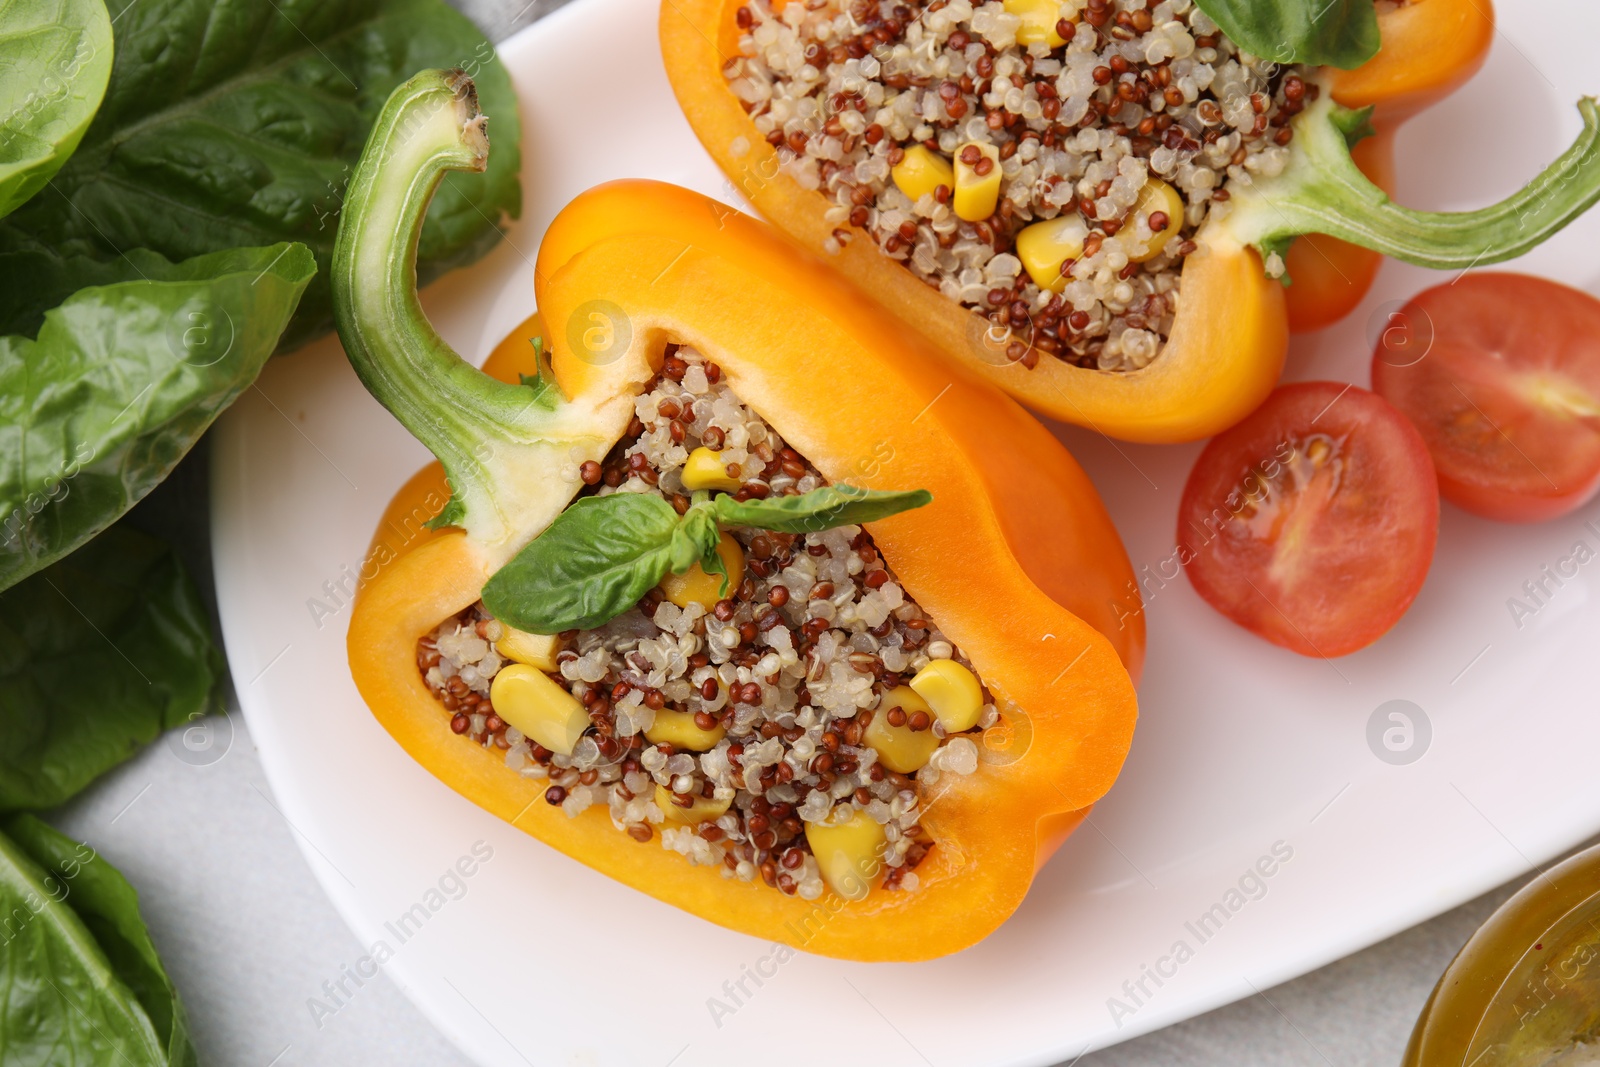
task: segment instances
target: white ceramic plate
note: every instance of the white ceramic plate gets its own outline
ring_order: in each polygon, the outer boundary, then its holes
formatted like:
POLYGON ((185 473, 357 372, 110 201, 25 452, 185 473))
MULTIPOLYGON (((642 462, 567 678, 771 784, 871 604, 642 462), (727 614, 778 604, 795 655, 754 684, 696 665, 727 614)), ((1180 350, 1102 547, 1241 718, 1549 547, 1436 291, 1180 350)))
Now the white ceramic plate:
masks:
MULTIPOLYGON (((426 455, 363 391, 331 339, 273 364, 221 425, 214 462, 216 578, 232 672, 277 800, 334 902, 375 958, 348 961, 358 976, 381 964, 447 1034, 482 1064, 561 1063, 656 1067, 743 1062, 808 1065, 838 1049, 846 1063, 1000 1065, 1049 1064, 1246 996, 1383 938, 1520 873, 1600 830, 1600 715, 1596 715, 1600 608, 1591 595, 1600 562, 1554 582, 1544 577, 1581 542, 1600 549, 1600 506, 1536 528, 1495 525, 1445 507, 1438 554, 1422 596, 1399 626, 1373 648, 1334 663, 1304 659, 1271 647, 1216 617, 1169 568, 1177 494, 1198 447, 1141 448, 1062 431, 1105 495, 1149 590, 1150 653, 1133 756, 1114 791, 1042 874, 1018 914, 985 943, 950 959, 917 965, 851 965, 802 955, 779 963, 770 945, 701 922, 593 873, 468 804, 410 760, 368 714, 349 679, 344 646, 348 593, 383 504, 426 455), (1391 700, 1411 701, 1412 746, 1385 761, 1368 742, 1374 712, 1391 700), (1507 606, 1530 579, 1551 593, 1519 627, 1507 606), (476 848, 493 855, 464 878, 446 873, 476 848), (1268 879, 1247 874, 1275 849, 1281 859, 1268 879)), ((580 0, 508 41, 501 50, 522 95, 527 217, 489 259, 432 287, 424 301, 445 338, 476 359, 532 309, 531 261, 544 225, 570 197, 602 179, 647 175, 730 196, 675 107, 656 52, 654 0, 580 0)), ((1576 134, 1575 98, 1600 88, 1590 49, 1600 37, 1600 10, 1582 0, 1503 1, 1500 33, 1486 69, 1465 89, 1415 122, 1400 139, 1400 200, 1425 208, 1473 207, 1515 189, 1576 134)), ((1365 306, 1338 328, 1297 340, 1289 375, 1367 382, 1368 323, 1383 305, 1445 278, 1390 263, 1365 306)), ((1597 292, 1598 213, 1517 265, 1597 292)))

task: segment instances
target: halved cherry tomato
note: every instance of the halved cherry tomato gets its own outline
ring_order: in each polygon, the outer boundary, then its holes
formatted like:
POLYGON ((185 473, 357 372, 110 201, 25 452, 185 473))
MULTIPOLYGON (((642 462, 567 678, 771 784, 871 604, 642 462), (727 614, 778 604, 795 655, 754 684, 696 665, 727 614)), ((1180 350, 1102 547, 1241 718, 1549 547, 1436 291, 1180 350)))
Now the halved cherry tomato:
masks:
POLYGON ((1281 386, 1246 420, 1210 441, 1191 472, 1179 506, 1178 554, 1196 591, 1221 614, 1269 641, 1308 656, 1331 657, 1351 653, 1376 641, 1399 620, 1420 590, 1435 550, 1439 503, 1433 467, 1420 434, 1397 410, 1371 392, 1339 382, 1310 382, 1281 386))
POLYGON ((1379 340, 1372 368, 1373 388, 1408 416, 1422 434, 1435 464, 1443 496, 1464 509, 1489 518, 1515 522, 1539 521, 1567 513, 1589 500, 1600 486, 1600 302, 1584 293, 1548 280, 1512 273, 1484 272, 1421 292, 1391 318, 1392 328, 1379 340))

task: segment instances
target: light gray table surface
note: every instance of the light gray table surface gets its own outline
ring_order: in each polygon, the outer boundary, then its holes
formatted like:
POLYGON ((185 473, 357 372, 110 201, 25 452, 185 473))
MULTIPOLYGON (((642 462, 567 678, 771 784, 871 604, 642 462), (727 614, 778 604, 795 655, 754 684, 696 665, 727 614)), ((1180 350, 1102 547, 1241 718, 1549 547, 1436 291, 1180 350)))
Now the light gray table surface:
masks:
MULTIPOLYGON (((290 1067, 294 1065, 466 1066, 467 1062, 412 1004, 387 973, 369 982, 334 1016, 317 1021, 307 1003, 363 950, 325 898, 271 796, 249 735, 235 705, 219 731, 233 735, 223 758, 199 767, 178 757, 181 745, 170 735, 106 777, 49 819, 68 833, 87 841, 122 870, 140 891, 142 912, 185 1000, 203 1063, 228 1067, 290 1067)), ((1480 922, 1520 885, 1519 881, 1304 977, 1173 1027, 1079 1058, 1078 1067, 1141 1067, 1145 1065, 1250 1065, 1254 1067, 1392 1067, 1398 1063, 1414 1021, 1438 975, 1480 922)), ((179 542, 198 581, 209 590, 210 563, 206 529, 206 457, 203 445, 136 513, 140 524, 179 542)), ((559 5, 548 0, 451 0, 497 40, 559 5)))

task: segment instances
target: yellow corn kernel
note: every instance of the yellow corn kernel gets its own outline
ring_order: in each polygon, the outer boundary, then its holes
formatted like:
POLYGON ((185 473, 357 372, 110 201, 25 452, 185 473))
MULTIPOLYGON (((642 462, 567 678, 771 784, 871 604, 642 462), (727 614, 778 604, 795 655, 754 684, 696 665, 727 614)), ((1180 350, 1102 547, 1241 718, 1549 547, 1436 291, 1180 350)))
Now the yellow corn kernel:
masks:
POLYGON ((1037 43, 1044 43, 1053 49, 1068 43, 1056 31, 1056 26, 1062 16, 1060 0, 1003 0, 1003 7, 1007 13, 1019 16, 1023 21, 1015 36, 1019 44, 1026 46, 1037 43))
POLYGON ((591 721, 581 703, 544 672, 531 665, 514 663, 504 667, 495 675, 490 688, 490 700, 496 713, 502 720, 545 748, 563 755, 569 755, 591 721))
POLYGON ((719 452, 702 446, 694 449, 688 457, 682 469, 681 475, 683 486, 691 491, 719 489, 733 492, 742 486, 741 480, 730 476, 719 452))
POLYGON ((888 722, 888 713, 898 706, 908 717, 919 711, 928 713, 931 721, 934 713, 922 696, 909 686, 899 686, 884 694, 872 719, 863 734, 864 741, 878 753, 879 762, 892 771, 903 774, 914 773, 926 764, 940 743, 931 728, 915 731, 908 725, 894 726, 888 722))
POLYGON ((861 900, 869 894, 873 883, 882 869, 887 840, 884 828, 862 809, 855 809, 850 819, 841 824, 831 825, 809 822, 805 823, 805 835, 817 862, 822 878, 833 892, 847 900, 861 900))
POLYGON ((684 824, 696 824, 716 819, 726 812, 731 805, 732 798, 724 799, 706 798, 702 796, 695 796, 690 806, 684 807, 674 802, 672 792, 665 787, 658 784, 655 788, 655 802, 668 820, 684 824))
POLYGON ((999 149, 989 143, 969 142, 959 147, 955 153, 953 209, 958 218, 968 221, 981 221, 993 215, 998 201, 1001 181, 999 149), (965 163, 962 157, 969 149, 976 149, 981 157, 971 165, 965 163), (988 162, 987 173, 979 175, 977 168, 983 166, 985 158, 988 162))
POLYGON ((895 185, 914 203, 925 195, 933 194, 938 185, 953 188, 955 183, 953 170, 949 161, 920 144, 906 148, 902 162, 893 167, 891 175, 895 185))
POLYGON ((743 551, 736 540, 724 531, 716 548, 727 574, 727 591, 723 591, 723 576, 706 572, 698 561, 682 574, 668 573, 659 584, 667 599, 680 608, 685 608, 691 603, 697 603, 708 610, 724 597, 730 597, 743 579, 745 566, 743 551))
POLYGON ((643 732, 652 744, 671 744, 675 749, 703 752, 712 749, 725 735, 725 729, 719 724, 706 731, 695 724, 693 713, 666 709, 655 711, 654 723, 643 732))
POLYGON ((948 659, 938 659, 932 661, 912 678, 909 684, 912 689, 925 699, 947 734, 962 732, 976 725, 981 714, 983 703, 981 686, 974 673, 958 662, 948 659))
POLYGON ((1160 254, 1172 236, 1178 232, 1184 219, 1184 202, 1180 194, 1169 184, 1159 179, 1151 178, 1143 187, 1130 215, 1130 222, 1135 228, 1133 232, 1135 242, 1142 240, 1146 251, 1128 256, 1132 262, 1144 262, 1160 254), (1166 223, 1157 231, 1149 222, 1150 216, 1158 212, 1166 215, 1166 223))
POLYGON ((535 667, 542 671, 553 672, 558 669, 557 656, 561 643, 557 636, 535 634, 502 625, 505 634, 494 644, 498 653, 508 659, 535 667))
POLYGON ((1088 226, 1080 214, 1075 211, 1054 218, 1034 223, 1021 230, 1016 237, 1016 252, 1033 281, 1042 289, 1059 293, 1064 289, 1069 280, 1060 270, 1064 262, 1081 258, 1088 233, 1088 226))

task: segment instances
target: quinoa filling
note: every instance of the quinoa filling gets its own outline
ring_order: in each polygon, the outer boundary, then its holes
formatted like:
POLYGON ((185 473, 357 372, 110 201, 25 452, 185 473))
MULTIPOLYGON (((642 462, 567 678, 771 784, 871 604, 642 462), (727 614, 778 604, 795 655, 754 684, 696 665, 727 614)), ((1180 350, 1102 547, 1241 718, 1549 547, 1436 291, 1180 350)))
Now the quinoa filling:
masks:
MULTIPOLYGON (((756 881, 809 901, 838 886, 839 872, 817 857, 811 838, 826 827, 852 827, 853 841, 871 841, 870 879, 885 889, 914 890, 919 882, 915 869, 935 844, 920 825, 922 790, 944 774, 969 775, 979 767, 978 733, 1000 722, 1000 712, 963 655, 907 595, 863 528, 849 525, 801 535, 745 527, 727 531, 737 546, 732 589, 710 593, 718 576, 671 576, 634 607, 598 629, 563 632, 549 649, 548 675, 582 705, 581 735, 568 755, 545 748, 501 717, 491 696, 497 676, 516 662, 516 634, 477 604, 418 641, 417 668, 464 740, 502 751, 509 772, 549 781, 544 798, 571 816, 603 805, 616 828, 644 844, 655 838, 696 865, 718 866, 726 878, 756 881), (910 685, 932 670, 970 678, 972 722, 952 731, 910 685)), ((798 495, 827 484, 821 475, 731 392, 718 367, 691 349, 670 345, 661 372, 637 398, 633 423, 603 463, 589 462, 569 472, 586 494, 653 493, 686 510, 685 468, 694 456, 713 450, 737 499, 798 495)))
MULTIPOLYGON (((1291 119, 1319 95, 1309 67, 1279 65, 1240 51, 1191 0, 929 0, 792 0, 775 13, 767 0, 753 0, 736 11, 741 53, 723 66, 731 88, 794 180, 828 198, 832 252, 861 232, 920 279, 987 320, 987 342, 1012 361, 1035 367, 1042 354, 1077 366, 1127 372, 1149 365, 1170 335, 1179 301, 1181 268, 1203 223, 1230 199, 1229 183, 1280 174, 1290 161, 1291 119)), ((1267 271, 1282 274, 1282 261, 1273 255, 1267 271)))

